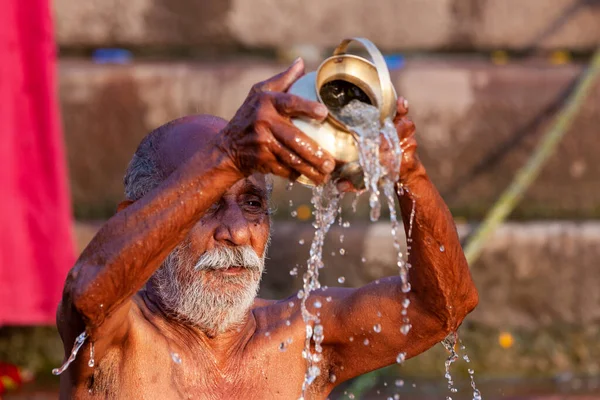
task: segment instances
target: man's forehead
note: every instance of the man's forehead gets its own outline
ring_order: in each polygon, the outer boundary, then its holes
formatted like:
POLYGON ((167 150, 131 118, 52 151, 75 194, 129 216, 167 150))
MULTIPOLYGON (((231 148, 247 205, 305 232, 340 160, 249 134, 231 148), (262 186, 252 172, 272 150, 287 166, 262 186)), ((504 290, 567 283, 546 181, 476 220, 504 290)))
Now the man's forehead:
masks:
POLYGON ((234 185, 230 189, 228 192, 247 191, 251 191, 256 189, 266 196, 267 194, 266 175, 259 173, 254 173, 248 177, 239 181, 234 185))

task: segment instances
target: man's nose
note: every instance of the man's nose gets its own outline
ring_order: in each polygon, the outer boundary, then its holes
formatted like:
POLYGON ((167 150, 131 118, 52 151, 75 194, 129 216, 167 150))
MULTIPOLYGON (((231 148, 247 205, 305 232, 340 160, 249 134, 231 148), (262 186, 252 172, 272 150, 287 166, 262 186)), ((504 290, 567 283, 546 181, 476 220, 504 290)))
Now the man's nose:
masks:
POLYGON ((232 206, 228 206, 225 210, 222 210, 214 236, 216 241, 227 245, 241 246, 242 245, 249 245, 251 236, 249 223, 244 216, 241 210, 236 204, 232 206))

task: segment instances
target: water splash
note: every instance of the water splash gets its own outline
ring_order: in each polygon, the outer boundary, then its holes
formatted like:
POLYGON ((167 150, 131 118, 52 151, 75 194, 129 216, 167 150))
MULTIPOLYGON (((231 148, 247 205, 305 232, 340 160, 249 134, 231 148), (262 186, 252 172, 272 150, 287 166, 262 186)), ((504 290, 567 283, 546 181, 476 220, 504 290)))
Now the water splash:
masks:
MULTIPOLYGON (((472 368, 468 368, 468 373, 469 375, 471 388, 473 389, 473 400, 482 400, 482 396, 481 393, 477 387, 475 382, 474 375, 474 371, 472 368)), ((460 339, 459 338, 460 348, 460 349, 464 351, 463 358, 463 359, 468 365, 471 361, 466 352, 466 348, 460 339)))
MULTIPOLYGON (((459 357, 455 349, 456 345, 457 345, 458 335, 456 332, 451 332, 441 343, 450 354, 445 362, 445 375, 444 375, 448 382, 448 388, 452 394, 458 391, 455 387, 450 371, 451 366, 459 357)), ((452 400, 451 396, 447 396, 445 400, 452 400)))
POLYGON ((73 348, 69 357, 61 366, 61 367, 53 369, 52 372, 53 375, 59 375, 63 373, 70 365, 76 358, 78 352, 85 342, 88 337, 87 331, 83 331, 76 339, 73 348))
POLYGON ((175 352, 171 352, 170 354, 172 359, 174 363, 179 364, 183 363, 182 362, 182 360, 179 354, 175 352))
MULTIPOLYGON (((400 249, 400 226, 398 222, 394 195, 399 176, 402 152, 395 126, 389 118, 381 125, 379 117, 379 111, 376 107, 357 101, 352 101, 340 111, 337 117, 357 134, 359 162, 363 171, 364 184, 369 197, 370 218, 373 222, 379 219, 381 213, 380 192, 378 188, 382 187, 390 212, 390 218, 401 281, 401 288, 406 297, 403 302, 401 333, 406 335, 411 327, 406 310, 410 302, 407 294, 410 290, 408 279, 409 264, 403 260, 403 255, 400 249), (392 152, 391 172, 380 163, 380 149, 382 137, 386 140, 392 152)), ((304 287, 298 294, 298 298, 302 300, 301 309, 307 332, 303 356, 307 361, 307 370, 302 388, 302 398, 305 398, 307 387, 321 374, 316 364, 321 358, 321 343, 324 337, 323 330, 319 317, 310 313, 306 307, 306 302, 311 292, 321 288, 319 281, 319 269, 323 267, 322 256, 325 236, 341 211, 340 202, 343 195, 337 191, 334 183, 329 182, 324 185, 313 188, 314 223, 315 231, 304 280, 304 287), (311 353, 311 339, 314 343, 315 353, 311 353)), ((340 214, 339 223, 345 228, 349 227, 349 222, 343 222, 340 214)), ((355 210, 359 195, 357 194, 352 206, 355 210)), ((338 278, 338 283, 342 284, 346 281, 343 276, 338 278)), ((381 332, 381 325, 374 326, 375 332, 381 332)), ((412 219, 414 215, 414 200, 410 230, 412 234, 412 219)), ((405 354, 400 352, 399 359, 404 360, 405 354)), ((346 250, 342 248, 338 253, 343 256, 346 250)), ((363 344, 368 345, 370 341, 366 338, 363 344)), ((341 234, 340 243, 344 240, 341 234)))
POLYGON ((90 367, 94 367, 95 366, 94 351, 94 342, 91 342, 90 349, 90 357, 88 362, 88 366, 90 367))
POLYGON ((313 224, 316 228, 310 250, 306 271, 303 277, 303 289, 298 293, 298 297, 302 299, 301 304, 301 309, 303 320, 306 326, 306 335, 303 355, 307 362, 307 370, 302 388, 302 397, 305 397, 307 388, 322 373, 316 364, 321 358, 322 349, 321 344, 324 338, 323 326, 321 325, 319 316, 311 313, 305 306, 310 293, 321 288, 319 280, 319 271, 323 266, 323 248, 325 237, 331 226, 335 222, 338 212, 340 202, 343 196, 337 189, 333 182, 329 182, 324 185, 313 188, 313 196, 311 201, 313 205, 315 220, 313 224), (314 343, 314 354, 311 350, 311 342, 314 343))

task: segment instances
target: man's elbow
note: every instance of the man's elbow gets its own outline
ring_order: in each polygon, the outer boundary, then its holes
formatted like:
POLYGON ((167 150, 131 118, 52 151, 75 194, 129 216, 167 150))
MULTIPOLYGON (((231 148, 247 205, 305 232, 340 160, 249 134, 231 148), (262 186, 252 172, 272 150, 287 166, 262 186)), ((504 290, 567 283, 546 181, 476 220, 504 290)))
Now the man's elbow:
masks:
POLYGON ((478 291, 472 283, 464 293, 464 294, 457 299, 453 308, 455 312, 451 314, 451 318, 448 325, 450 326, 452 331, 455 331, 462 323, 468 314, 472 312, 475 309, 479 302, 479 298, 478 291))

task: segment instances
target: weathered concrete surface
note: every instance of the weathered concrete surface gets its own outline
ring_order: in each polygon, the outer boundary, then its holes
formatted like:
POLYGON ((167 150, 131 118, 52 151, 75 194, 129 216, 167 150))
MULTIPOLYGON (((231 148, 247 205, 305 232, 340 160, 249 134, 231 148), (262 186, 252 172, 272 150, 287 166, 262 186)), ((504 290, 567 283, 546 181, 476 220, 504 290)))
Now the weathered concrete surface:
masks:
POLYGON ((600 8, 596 0, 474 0, 380 0, 376 4, 361 0, 302 1, 242 0, 94 0, 85 2, 74 0, 56 0, 55 7, 57 36, 60 46, 121 46, 186 47, 225 45, 264 48, 279 48, 308 43, 323 47, 335 46, 344 36, 366 36, 385 50, 436 49, 481 49, 500 48, 523 49, 530 46, 549 48, 592 49, 600 43, 600 8))
MULTIPOLYGON (((478 218, 482 216, 526 161, 568 88, 582 69, 576 65, 553 67, 529 64, 494 67, 483 61, 457 61, 413 60, 403 69, 392 73, 397 91, 409 99, 412 117, 417 125, 420 155, 431 177, 457 216, 478 218)), ((218 63, 139 63, 126 66, 101 66, 79 61, 63 60, 60 65, 60 92, 70 168, 73 197, 77 215, 85 218, 109 215, 122 197, 122 174, 138 143, 147 132, 172 119, 191 113, 207 113, 230 118, 242 102, 252 84, 279 72, 284 66, 253 61, 218 63)), ((600 163, 596 163, 599 150, 598 131, 600 124, 600 84, 596 86, 569 132, 514 214, 520 217, 597 217, 600 213, 600 163)), ((308 203, 310 191, 297 189, 296 204, 308 203)), ((275 206, 281 211, 288 210, 287 199, 275 196, 275 206)))

